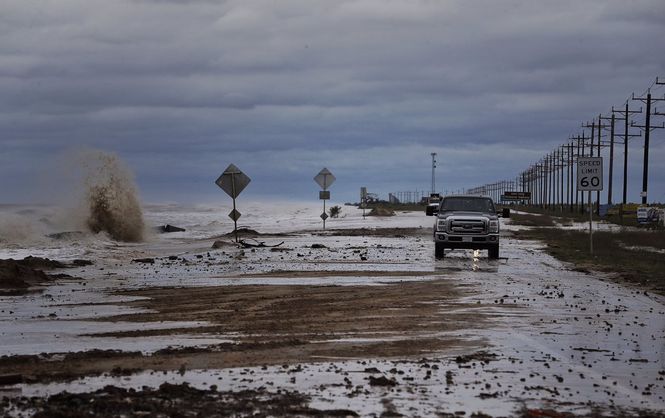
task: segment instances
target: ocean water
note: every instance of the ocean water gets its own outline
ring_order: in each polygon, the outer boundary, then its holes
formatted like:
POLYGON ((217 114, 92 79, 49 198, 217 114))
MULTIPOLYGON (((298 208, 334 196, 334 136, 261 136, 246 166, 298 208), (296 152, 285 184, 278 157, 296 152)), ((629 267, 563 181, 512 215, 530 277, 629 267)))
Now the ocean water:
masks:
MULTIPOLYGON (((113 240, 106 232, 92 233, 87 229, 85 219, 78 210, 42 205, 0 205, 0 259, 14 258, 19 259, 29 256, 47 257, 65 261, 78 258, 107 257, 127 249, 131 251, 157 246, 166 246, 177 241, 181 243, 219 238, 233 231, 234 223, 228 215, 233 209, 231 205, 208 205, 146 204, 143 209, 145 227, 144 242, 129 243, 113 240), (167 224, 185 228, 187 231, 164 234, 156 232, 155 228, 167 224)), ((243 202, 236 208, 241 214, 237 228, 249 228, 263 234, 306 233, 323 229, 323 223, 320 217, 323 211, 321 202, 243 202)), ((350 206, 343 206, 339 218, 326 220, 326 229, 356 228, 415 227, 431 228, 434 219, 419 212, 399 212, 393 217, 363 217, 363 210, 350 206)))

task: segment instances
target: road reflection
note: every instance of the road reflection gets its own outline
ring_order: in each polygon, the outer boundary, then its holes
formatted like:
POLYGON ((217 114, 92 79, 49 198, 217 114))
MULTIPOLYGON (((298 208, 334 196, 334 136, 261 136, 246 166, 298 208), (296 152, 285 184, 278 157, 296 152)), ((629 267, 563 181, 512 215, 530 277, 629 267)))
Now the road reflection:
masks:
POLYGON ((466 271, 477 272, 498 273, 500 265, 505 264, 500 260, 488 259, 486 251, 478 250, 447 250, 444 258, 435 260, 434 271, 448 271, 455 272, 466 271))

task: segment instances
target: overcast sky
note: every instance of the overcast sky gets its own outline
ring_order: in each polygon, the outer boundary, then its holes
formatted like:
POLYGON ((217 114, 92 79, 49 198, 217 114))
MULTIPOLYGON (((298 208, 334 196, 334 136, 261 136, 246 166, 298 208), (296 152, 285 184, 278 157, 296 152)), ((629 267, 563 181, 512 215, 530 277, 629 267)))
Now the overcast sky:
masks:
MULTIPOLYGON (((43 197, 42 180, 59 169, 52 161, 82 146, 117 152, 134 172, 145 202, 206 202, 228 199, 213 181, 232 162, 253 178, 241 198, 317 199, 318 187, 311 178, 325 166, 338 177, 331 189, 334 201, 357 201, 360 185, 387 198, 387 192, 430 189, 431 152, 438 152, 437 187, 440 191, 466 188, 513 177, 580 130, 580 124, 625 103, 632 93, 642 94, 658 76, 665 80, 665 2, 661 0, 544 1, 402 1, 380 0, 339 1, 85 0, 0 0, 0 203, 38 201, 43 197)), ((665 129, 652 132, 649 200, 665 201, 665 129)), ((630 197, 636 201, 641 185, 643 141, 635 140, 630 147, 630 197)), ((663 98, 664 86, 653 86, 653 95, 663 98)), ((615 188, 622 186, 617 174, 615 188)))

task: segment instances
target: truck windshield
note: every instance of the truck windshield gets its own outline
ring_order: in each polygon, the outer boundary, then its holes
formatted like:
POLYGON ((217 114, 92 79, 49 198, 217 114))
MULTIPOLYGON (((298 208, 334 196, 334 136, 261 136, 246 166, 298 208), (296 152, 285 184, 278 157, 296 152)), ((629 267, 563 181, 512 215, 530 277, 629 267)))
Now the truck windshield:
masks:
POLYGON ((453 211, 468 211, 473 212, 494 213, 495 211, 493 203, 490 199, 482 198, 472 198, 456 197, 454 198, 446 198, 441 202, 440 212, 453 211))

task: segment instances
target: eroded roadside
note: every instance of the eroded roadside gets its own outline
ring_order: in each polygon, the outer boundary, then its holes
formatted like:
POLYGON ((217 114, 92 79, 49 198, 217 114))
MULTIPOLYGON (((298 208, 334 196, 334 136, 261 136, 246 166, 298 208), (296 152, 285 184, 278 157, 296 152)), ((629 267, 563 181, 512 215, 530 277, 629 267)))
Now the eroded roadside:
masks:
POLYGON ((588 228, 586 224, 577 224, 577 229, 572 221, 546 215, 522 213, 514 215, 509 222, 513 225, 524 225, 530 228, 510 231, 512 237, 524 240, 537 240, 545 243, 547 253, 562 261, 571 263, 583 271, 597 271, 610 273, 614 280, 665 296, 665 256, 665 234, 661 231, 641 230, 633 227, 627 228, 605 223, 596 223, 596 229, 602 226, 604 230, 594 231, 594 252, 590 255, 588 228))

